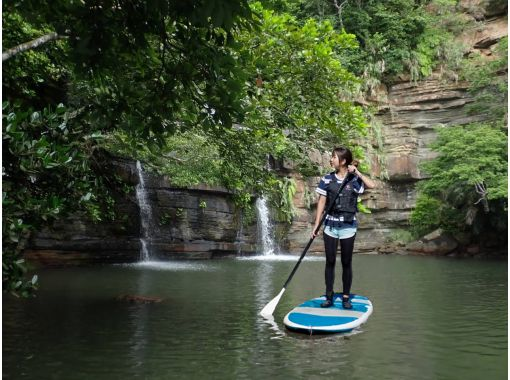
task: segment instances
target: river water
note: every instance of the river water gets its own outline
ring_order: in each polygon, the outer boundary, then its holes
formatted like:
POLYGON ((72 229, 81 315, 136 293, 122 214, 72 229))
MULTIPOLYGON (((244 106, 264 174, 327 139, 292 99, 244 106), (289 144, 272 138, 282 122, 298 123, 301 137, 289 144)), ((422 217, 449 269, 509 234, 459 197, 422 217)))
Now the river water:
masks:
POLYGON ((274 322, 264 320, 257 312, 278 293, 298 258, 227 259, 146 264, 135 266, 120 265, 65 269, 46 269, 39 271, 41 287, 35 299, 19 300, 3 295, 3 377, 9 379, 291 379, 507 379, 507 262, 500 262, 423 257, 355 255, 353 292, 368 296, 374 304, 374 313, 360 330, 347 335, 311 336, 286 331, 282 323, 284 315, 296 305, 323 292, 323 258, 312 258, 303 262, 276 309, 274 322), (135 304, 118 300, 118 296, 127 294, 143 295, 163 298, 163 302, 152 304, 135 304))

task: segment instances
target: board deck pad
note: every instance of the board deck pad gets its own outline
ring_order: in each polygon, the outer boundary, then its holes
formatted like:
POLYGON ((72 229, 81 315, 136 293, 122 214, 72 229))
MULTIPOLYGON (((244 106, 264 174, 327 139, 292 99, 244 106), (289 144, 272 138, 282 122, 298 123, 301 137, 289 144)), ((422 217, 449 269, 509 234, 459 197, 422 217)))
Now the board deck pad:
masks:
POLYGON ((344 309, 342 306, 342 295, 336 293, 333 299, 334 305, 328 308, 320 308, 321 303, 325 301, 325 296, 319 297, 306 301, 293 309, 284 317, 284 325, 290 330, 311 334, 316 333, 336 333, 349 332, 367 321, 373 310, 372 302, 366 297, 358 295, 351 295, 350 300, 352 305, 352 309, 344 309))

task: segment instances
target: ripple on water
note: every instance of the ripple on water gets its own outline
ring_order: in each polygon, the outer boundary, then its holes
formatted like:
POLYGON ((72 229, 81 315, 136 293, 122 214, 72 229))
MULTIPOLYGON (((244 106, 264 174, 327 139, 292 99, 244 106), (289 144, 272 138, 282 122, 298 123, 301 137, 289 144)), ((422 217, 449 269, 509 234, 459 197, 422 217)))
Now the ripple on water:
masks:
POLYGON ((129 267, 133 268, 146 269, 166 271, 178 271, 182 270, 197 271, 211 271, 216 269, 216 267, 207 263, 203 263, 171 261, 141 261, 141 262, 126 264, 120 264, 117 266, 129 267))
MULTIPOLYGON (((300 256, 296 255, 289 255, 281 254, 279 255, 266 255, 246 256, 236 257, 237 260, 248 261, 292 261, 297 262, 300 256)), ((320 256, 305 256, 304 261, 324 261, 324 257, 320 256)))

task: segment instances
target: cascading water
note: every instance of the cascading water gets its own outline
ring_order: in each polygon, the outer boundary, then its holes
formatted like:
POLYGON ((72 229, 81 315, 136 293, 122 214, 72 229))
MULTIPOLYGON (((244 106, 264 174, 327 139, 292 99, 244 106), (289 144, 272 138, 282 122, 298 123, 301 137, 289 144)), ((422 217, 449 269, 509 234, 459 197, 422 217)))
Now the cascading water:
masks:
POLYGON ((136 166, 139 179, 139 183, 136 187, 136 196, 140 211, 141 231, 140 243, 141 241, 141 250, 140 255, 142 261, 148 261, 150 258, 149 252, 150 240, 149 232, 150 230, 152 218, 152 212, 148 197, 147 191, 145 187, 145 183, 143 175, 143 170, 140 161, 137 161, 136 166))
POLYGON ((237 231, 236 238, 235 242, 237 250, 237 255, 241 255, 242 254, 243 234, 243 216, 242 211, 239 216, 240 220, 239 221, 239 226, 237 231))
POLYGON ((277 252, 277 248, 273 236, 273 227, 271 224, 269 216, 269 210, 267 204, 267 200, 263 197, 258 198, 256 202, 257 215, 258 239, 264 255, 275 255, 277 252))

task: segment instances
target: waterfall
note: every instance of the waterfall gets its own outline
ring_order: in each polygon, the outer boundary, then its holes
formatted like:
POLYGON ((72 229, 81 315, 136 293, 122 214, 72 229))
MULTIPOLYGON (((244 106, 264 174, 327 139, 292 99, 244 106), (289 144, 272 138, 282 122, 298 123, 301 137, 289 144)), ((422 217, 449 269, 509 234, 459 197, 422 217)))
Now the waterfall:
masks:
POLYGON ((237 230, 235 243, 236 245, 237 251, 237 255, 241 255, 242 254, 243 234, 243 214, 241 211, 239 214, 239 226, 237 230))
POLYGON ((139 181, 138 185, 136 187, 136 196, 140 210, 141 234, 140 240, 141 244, 141 250, 140 255, 142 261, 148 261, 150 258, 149 252, 150 240, 149 232, 151 227, 152 215, 152 211, 150 205, 143 175, 143 170, 140 161, 137 161, 136 164, 139 181))
POLYGON ((257 216, 258 238, 262 251, 263 255, 275 255, 277 252, 276 244, 275 244, 273 236, 273 227, 270 221, 269 214, 269 210, 267 204, 267 200, 263 197, 258 198, 256 202, 257 216))

